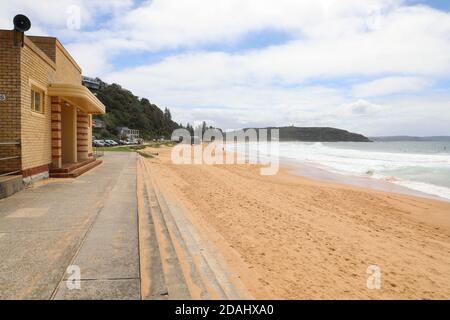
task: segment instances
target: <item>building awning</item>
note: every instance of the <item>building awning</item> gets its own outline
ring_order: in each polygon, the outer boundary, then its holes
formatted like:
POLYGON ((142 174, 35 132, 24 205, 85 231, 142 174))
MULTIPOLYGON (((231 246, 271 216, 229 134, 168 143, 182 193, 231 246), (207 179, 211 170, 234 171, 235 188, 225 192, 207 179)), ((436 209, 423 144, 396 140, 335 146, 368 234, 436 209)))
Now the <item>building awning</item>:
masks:
POLYGON ((60 97, 69 102, 73 104, 85 112, 89 114, 105 114, 105 107, 90 90, 85 87, 81 85, 63 84, 50 84, 48 88, 48 95, 60 97))

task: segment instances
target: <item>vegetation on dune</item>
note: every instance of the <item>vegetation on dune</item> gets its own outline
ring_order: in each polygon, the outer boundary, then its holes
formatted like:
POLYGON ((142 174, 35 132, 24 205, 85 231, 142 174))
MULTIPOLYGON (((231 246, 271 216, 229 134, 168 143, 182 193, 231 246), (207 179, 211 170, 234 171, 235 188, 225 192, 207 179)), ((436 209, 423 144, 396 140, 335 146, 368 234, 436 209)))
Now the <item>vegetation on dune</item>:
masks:
POLYGON ((270 129, 279 129, 279 141, 295 141, 318 142, 371 142, 368 138, 360 134, 354 133, 344 130, 335 128, 327 127, 299 127, 291 126, 289 127, 278 127, 258 128, 254 128, 258 131, 262 129, 268 129, 268 138, 270 141, 270 129))

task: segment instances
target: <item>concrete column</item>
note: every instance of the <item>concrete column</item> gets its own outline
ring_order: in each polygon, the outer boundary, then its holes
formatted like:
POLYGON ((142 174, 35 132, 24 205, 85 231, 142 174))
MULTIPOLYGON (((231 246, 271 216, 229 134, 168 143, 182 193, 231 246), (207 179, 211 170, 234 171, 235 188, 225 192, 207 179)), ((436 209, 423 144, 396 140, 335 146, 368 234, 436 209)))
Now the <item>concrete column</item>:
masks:
POLYGON ((58 97, 51 97, 51 119, 52 141, 52 166, 55 168, 61 168, 62 164, 62 145, 61 122, 61 99, 58 97))
POLYGON ((88 142, 88 132, 89 118, 88 114, 85 113, 80 110, 77 113, 77 148, 78 160, 80 161, 87 160, 88 158, 89 149, 88 142))

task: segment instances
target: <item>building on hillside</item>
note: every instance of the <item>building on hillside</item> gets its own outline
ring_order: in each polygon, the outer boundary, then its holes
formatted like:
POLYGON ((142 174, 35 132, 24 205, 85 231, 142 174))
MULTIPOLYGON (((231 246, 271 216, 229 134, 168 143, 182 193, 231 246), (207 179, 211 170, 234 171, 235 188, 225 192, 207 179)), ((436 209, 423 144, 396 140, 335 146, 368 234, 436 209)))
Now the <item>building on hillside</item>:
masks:
POLYGON ((96 91, 106 86, 106 83, 105 83, 98 78, 94 78, 83 76, 82 77, 82 84, 89 89, 95 92, 96 91))
POLYGON ((98 164, 99 160, 93 159, 92 140, 92 114, 105 114, 105 107, 81 82, 81 68, 57 39, 53 37, 24 36, 20 31, 0 30, 0 176, 17 175, 26 182, 34 179, 51 176, 58 177, 74 177, 98 164))
POLYGON ((104 121, 97 119, 93 119, 93 128, 98 129, 106 129, 106 125, 104 121))
POLYGON ((130 129, 127 127, 118 127, 117 129, 119 137, 122 139, 130 141, 139 141, 140 139, 140 134, 139 130, 130 129))

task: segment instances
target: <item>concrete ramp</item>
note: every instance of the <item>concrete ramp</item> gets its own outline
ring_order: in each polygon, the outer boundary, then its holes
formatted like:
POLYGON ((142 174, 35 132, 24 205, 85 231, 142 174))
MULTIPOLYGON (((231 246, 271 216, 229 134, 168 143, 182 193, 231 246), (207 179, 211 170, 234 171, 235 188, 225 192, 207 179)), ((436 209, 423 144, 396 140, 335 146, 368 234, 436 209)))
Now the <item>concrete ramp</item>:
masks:
POLYGON ((5 299, 140 299, 139 251, 136 194, 136 153, 111 152, 104 155, 104 164, 76 179, 57 179, 44 181, 38 186, 24 190, 0 201, 0 256, 2 260, 0 267, 0 300, 5 299), (71 286, 73 280, 77 280, 75 270, 79 268, 79 288, 71 286))

